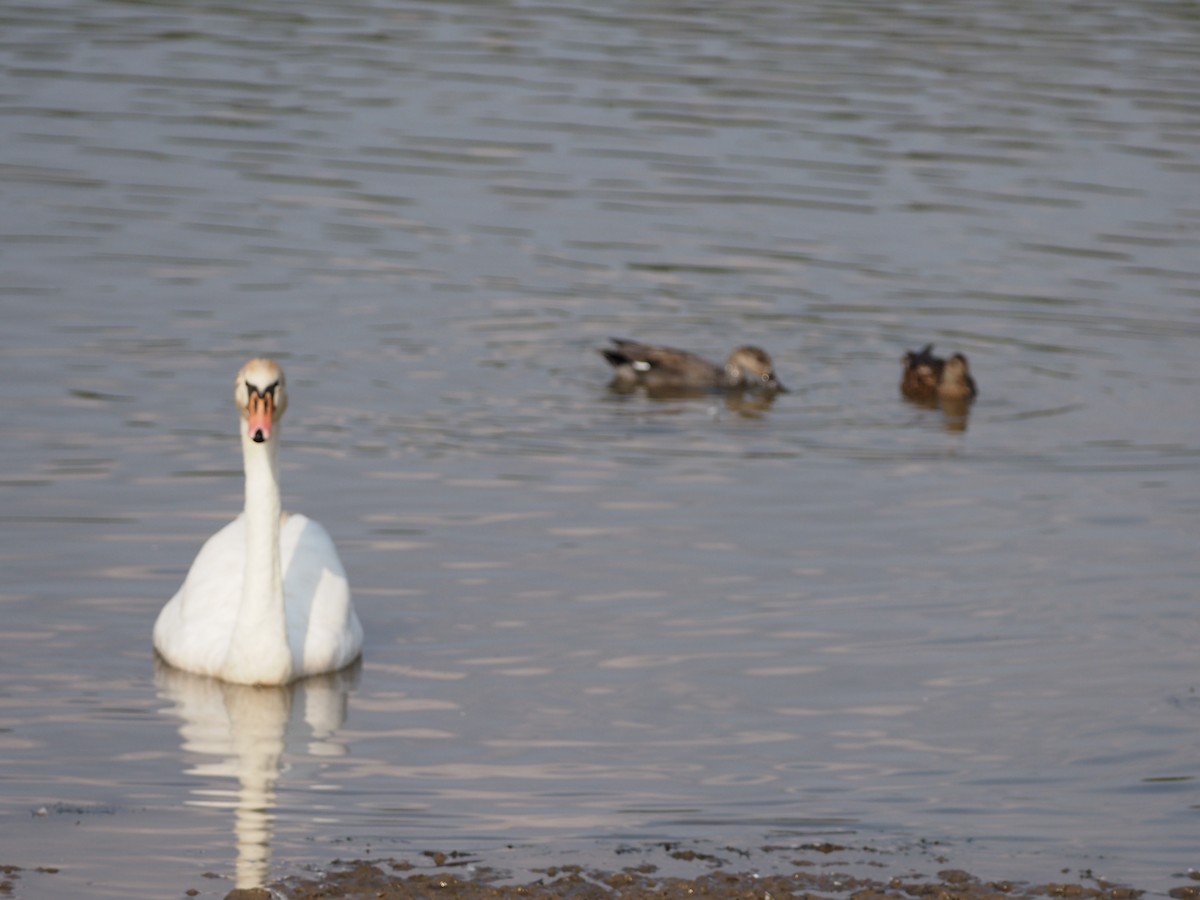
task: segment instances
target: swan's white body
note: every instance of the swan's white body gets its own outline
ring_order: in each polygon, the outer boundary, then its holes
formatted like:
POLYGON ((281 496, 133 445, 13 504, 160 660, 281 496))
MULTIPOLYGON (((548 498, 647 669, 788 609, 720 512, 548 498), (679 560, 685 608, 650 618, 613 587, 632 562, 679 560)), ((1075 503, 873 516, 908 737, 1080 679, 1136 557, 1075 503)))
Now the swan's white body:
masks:
POLYGON ((154 647, 173 667, 242 684, 281 685, 307 676, 335 671, 351 664, 361 653, 362 628, 353 607, 345 573, 330 536, 320 524, 301 515, 281 514, 278 480, 278 421, 286 406, 283 378, 278 366, 268 360, 253 360, 240 370, 234 391, 241 413, 246 490, 245 512, 208 539, 194 561, 180 590, 163 608, 153 628, 154 647))

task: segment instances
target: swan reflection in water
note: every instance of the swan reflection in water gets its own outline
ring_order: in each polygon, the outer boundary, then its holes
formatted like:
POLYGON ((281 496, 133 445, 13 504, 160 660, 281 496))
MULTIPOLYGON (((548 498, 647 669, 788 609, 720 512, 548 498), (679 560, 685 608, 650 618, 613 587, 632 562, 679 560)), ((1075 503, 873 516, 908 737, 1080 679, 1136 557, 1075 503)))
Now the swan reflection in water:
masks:
POLYGON ((268 879, 275 804, 275 788, 286 757, 340 757, 348 752, 334 735, 345 719, 348 695, 358 681, 359 665, 332 674, 315 676, 279 688, 234 684, 177 670, 156 659, 155 680, 160 696, 174 705, 162 712, 178 717, 183 751, 211 759, 187 768, 185 773, 205 779, 202 785, 192 789, 189 805, 234 810, 234 829, 237 846, 236 888, 247 889, 261 886, 268 879), (236 789, 214 786, 217 779, 236 779, 236 789))

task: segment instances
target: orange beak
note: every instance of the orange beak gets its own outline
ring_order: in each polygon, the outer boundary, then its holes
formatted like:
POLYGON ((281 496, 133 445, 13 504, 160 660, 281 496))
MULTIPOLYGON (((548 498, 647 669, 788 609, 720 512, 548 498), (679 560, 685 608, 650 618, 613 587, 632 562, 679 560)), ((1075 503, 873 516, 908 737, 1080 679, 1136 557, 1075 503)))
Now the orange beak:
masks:
POLYGON ((257 443, 261 443, 269 439, 273 423, 274 411, 274 396, 273 392, 261 394, 251 391, 248 407, 248 428, 251 439, 257 443))

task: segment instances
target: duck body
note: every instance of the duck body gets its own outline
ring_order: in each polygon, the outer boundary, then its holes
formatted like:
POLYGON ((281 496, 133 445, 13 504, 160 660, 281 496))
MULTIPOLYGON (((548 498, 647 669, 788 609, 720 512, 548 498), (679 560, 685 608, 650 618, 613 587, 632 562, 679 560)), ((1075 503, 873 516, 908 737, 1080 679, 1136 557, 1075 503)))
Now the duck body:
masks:
POLYGON ((278 476, 279 424, 288 402, 282 371, 272 360, 254 359, 241 368, 235 381, 235 401, 239 409, 245 481, 244 513, 208 539, 195 559, 181 588, 160 612, 153 630, 153 645, 168 665, 240 684, 283 685, 308 676, 335 671, 352 663, 361 653, 363 631, 353 607, 345 572, 330 535, 316 522, 302 515, 282 514, 278 476))
POLYGON ((974 400, 978 393, 975 381, 971 375, 966 357, 960 353, 956 353, 947 360, 933 355, 933 344, 928 344, 919 351, 907 351, 902 361, 904 367, 900 384, 901 393, 906 397, 917 402, 929 403, 944 402, 969 403, 974 400))
POLYGON ((610 346, 598 350, 615 370, 612 385, 615 389, 629 391, 642 387, 652 394, 719 391, 755 388, 774 392, 787 391, 776 377, 770 357, 760 348, 747 345, 734 349, 723 367, 689 351, 612 337, 610 346))

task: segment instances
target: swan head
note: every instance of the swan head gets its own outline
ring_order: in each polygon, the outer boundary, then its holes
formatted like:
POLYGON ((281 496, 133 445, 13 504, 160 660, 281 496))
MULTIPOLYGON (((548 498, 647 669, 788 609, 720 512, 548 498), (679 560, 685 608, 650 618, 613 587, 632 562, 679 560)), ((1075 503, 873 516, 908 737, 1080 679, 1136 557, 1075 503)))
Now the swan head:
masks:
POLYGON ((276 362, 267 358, 255 358, 247 362, 236 375, 234 396, 242 423, 244 434, 257 444, 269 441, 274 428, 285 412, 287 404, 285 380, 282 370, 276 362))

